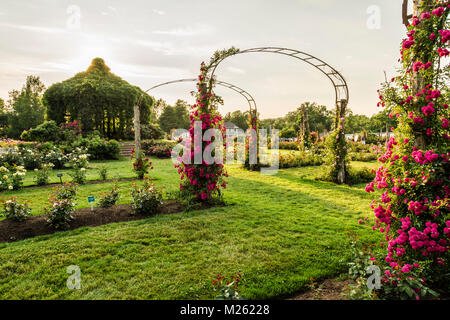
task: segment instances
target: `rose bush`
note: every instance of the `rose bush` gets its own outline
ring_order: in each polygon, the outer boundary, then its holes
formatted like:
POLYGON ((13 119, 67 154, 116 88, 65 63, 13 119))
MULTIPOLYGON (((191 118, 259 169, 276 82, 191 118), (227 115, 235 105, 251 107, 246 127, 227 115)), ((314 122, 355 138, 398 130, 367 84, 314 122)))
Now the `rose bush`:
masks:
POLYGON ((444 64, 443 57, 448 56, 449 28, 448 17, 450 6, 432 0, 423 2, 430 8, 437 4, 437 8, 426 11, 419 17, 413 17, 413 22, 408 29, 407 39, 403 40, 400 60, 403 67, 399 75, 386 84, 379 90, 380 98, 379 106, 385 107, 394 116, 398 118, 399 126, 394 132, 395 137, 389 140, 385 154, 380 157, 381 167, 377 170, 375 180, 366 186, 366 192, 381 191, 381 196, 370 205, 376 217, 373 229, 384 233, 386 245, 386 256, 376 262, 384 269, 381 297, 392 298, 404 294, 418 299, 420 294, 424 292, 424 285, 431 288, 448 290, 449 284, 448 276, 450 224, 449 213, 450 178, 449 109, 450 97, 448 88, 450 67, 444 64))

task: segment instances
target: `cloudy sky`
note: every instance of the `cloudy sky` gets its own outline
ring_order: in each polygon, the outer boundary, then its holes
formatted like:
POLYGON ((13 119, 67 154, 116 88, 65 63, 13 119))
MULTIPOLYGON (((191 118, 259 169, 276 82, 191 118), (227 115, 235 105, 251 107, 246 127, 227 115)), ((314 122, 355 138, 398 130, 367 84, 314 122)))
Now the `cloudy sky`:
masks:
MULTIPOLYGON (((94 57, 103 57, 115 74, 145 90, 159 83, 177 79, 196 77, 201 61, 207 60, 215 50, 234 46, 241 49, 269 46, 292 48, 309 53, 325 61, 341 72, 348 82, 350 93, 350 108, 356 113, 369 115, 378 112, 376 91, 384 78, 384 70, 390 76, 396 71, 399 46, 406 30, 401 22, 401 0, 176 0, 1 0, 0 13, 0 97, 7 100, 9 90, 21 88, 27 75, 38 75, 47 86, 66 79, 87 68, 94 57)), ((316 69, 296 59, 274 54, 253 53, 233 57, 222 63, 217 72, 217 78, 243 88, 255 98, 262 118, 277 117, 294 110, 304 101, 313 101, 333 108, 335 96, 331 82, 316 69)), ((195 83, 184 83, 156 89, 149 94, 172 103, 181 98, 190 101, 189 92, 194 89, 195 83)), ((215 91, 225 99, 225 105, 219 109, 223 112, 247 109, 247 102, 235 92, 219 87, 215 91)))

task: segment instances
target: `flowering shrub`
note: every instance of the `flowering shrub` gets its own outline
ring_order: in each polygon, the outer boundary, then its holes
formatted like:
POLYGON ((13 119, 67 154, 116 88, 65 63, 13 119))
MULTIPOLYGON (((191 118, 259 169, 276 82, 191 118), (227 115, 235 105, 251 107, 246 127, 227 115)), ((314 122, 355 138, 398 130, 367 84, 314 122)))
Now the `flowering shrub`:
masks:
POLYGON ((51 198, 50 203, 51 201, 51 206, 46 209, 46 212, 48 216, 47 220, 50 225, 56 229, 67 229, 69 226, 69 222, 74 219, 72 215, 75 210, 75 203, 70 199, 57 200, 51 198))
POLYGON ((51 169, 55 166, 51 163, 47 164, 43 164, 40 169, 35 169, 36 174, 35 177, 35 181, 37 185, 41 186, 49 184, 49 173, 51 169))
POLYGON ((9 190, 10 189, 11 185, 13 190, 18 190, 22 188, 25 175, 27 171, 23 166, 14 166, 11 170, 12 173, 10 177, 10 183, 9 190))
MULTIPOLYGON (((450 235, 449 202, 450 189, 449 184, 450 160, 449 129, 448 125, 449 113, 448 106, 450 97, 448 87, 450 67, 442 65, 442 58, 448 55, 449 27, 449 7, 441 5, 429 12, 425 11, 420 17, 414 17, 413 22, 408 31, 408 38, 403 41, 401 52, 403 72, 384 85, 380 91, 380 105, 387 108, 389 112, 399 120, 399 126, 394 132, 396 138, 391 138, 387 145, 387 150, 378 160, 383 165, 377 170, 375 180, 366 186, 366 192, 372 192, 376 189, 382 190, 380 198, 373 201, 371 206, 375 215, 375 224, 372 228, 385 234, 387 252, 385 257, 378 262, 384 269, 382 294, 388 297, 406 293, 412 297, 419 298, 419 292, 424 292, 424 285, 433 288, 448 288, 449 239, 450 235), (411 283, 413 291, 403 288, 405 283, 411 283)), ((428 5, 435 4, 435 1, 424 1, 428 5)))
POLYGON ((153 168, 152 162, 147 158, 143 158, 141 153, 141 155, 139 156, 134 158, 133 165, 133 169, 139 179, 144 179, 145 175, 150 171, 148 170, 152 170, 153 168))
POLYGON ((49 141, 56 141, 61 140, 61 136, 60 129, 54 120, 46 121, 35 128, 28 130, 24 130, 21 135, 21 139, 27 141, 38 141, 42 142, 49 141))
POLYGON ((60 125, 60 131, 62 140, 67 141, 72 141, 76 139, 82 132, 81 127, 83 126, 77 121, 79 120, 76 120, 72 122, 62 123, 60 125))
POLYGON ((53 164, 55 169, 62 169, 68 161, 69 157, 63 153, 63 151, 58 148, 54 146, 51 146, 50 149, 42 154, 42 160, 41 158, 42 163, 51 163, 53 164))
POLYGON ((74 199, 76 195, 77 191, 77 184, 69 183, 65 183, 61 185, 54 188, 54 190, 53 194, 56 199, 74 199))
POLYGON ((85 150, 81 148, 76 148, 74 152, 70 156, 70 163, 73 169, 71 175, 73 179, 73 182, 80 184, 84 184, 86 181, 86 171, 89 165, 88 158, 89 155, 85 153, 84 154, 85 150))
POLYGON ((322 157, 311 152, 294 152, 290 152, 280 153, 279 158, 279 167, 282 168, 300 167, 307 166, 318 166, 323 165, 324 161, 322 157))
POLYGON ((21 153, 22 158, 24 167, 28 170, 32 170, 40 167, 41 165, 41 161, 42 155, 38 152, 37 152, 31 148, 23 148, 20 153, 21 153))
POLYGON ((140 189, 138 186, 134 185, 131 192, 132 198, 132 209, 135 214, 146 215, 150 215, 155 213, 162 203, 162 196, 161 192, 154 187, 149 180, 145 180, 143 185, 140 189))
POLYGON ((103 208, 107 208, 112 206, 116 204, 116 203, 119 199, 119 190, 117 181, 116 180, 115 184, 109 193, 105 194, 104 194, 103 198, 101 198, 99 202, 99 206, 103 208))
POLYGON ((7 151, 9 152, 3 153, 0 157, 0 164, 4 166, 8 166, 11 167, 16 166, 23 165, 23 162, 22 157, 19 151, 19 148, 15 147, 12 148, 7 151))
POLYGON ((55 188, 53 194, 51 194, 49 199, 50 205, 49 207, 45 209, 46 213, 48 217, 47 220, 50 225, 56 229, 66 229, 69 227, 69 223, 73 218, 72 214, 75 210, 75 206, 74 197, 76 196, 77 186, 74 184, 67 183, 55 188))
MULTIPOLYGON (((8 167, 2 166, 0 168, 0 191, 7 190, 9 186, 8 180, 9 182, 9 175, 8 177, 9 171, 8 167)), ((12 185, 11 188, 12 190, 12 185)))
MULTIPOLYGON (((296 142, 279 142, 279 149, 288 150, 299 150, 299 144, 296 142)), ((270 146, 269 147, 270 149, 270 146)))
POLYGON ((216 278, 212 282, 213 285, 215 289, 221 293, 215 298, 218 300, 245 300, 246 298, 245 296, 241 296, 237 291, 237 288, 240 282, 242 277, 240 273, 235 273, 237 274, 233 275, 228 279, 221 274, 217 274, 216 278))
MULTIPOLYGON (((186 199, 191 197, 199 201, 206 201, 211 200, 214 195, 220 195, 220 187, 225 188, 226 184, 223 180, 223 176, 227 176, 223 163, 218 163, 214 162, 210 164, 203 160, 201 164, 194 164, 195 155, 203 154, 204 150, 214 141, 212 139, 203 143, 201 148, 195 148, 194 143, 190 143, 187 149, 187 158, 190 160, 182 162, 181 156, 178 160, 181 162, 175 165, 182 181, 180 185, 181 196, 186 199)), ((225 128, 223 125, 223 119, 217 111, 217 107, 221 100, 213 91, 214 83, 214 78, 208 78, 208 71, 219 61, 230 55, 234 54, 239 51, 233 48, 232 49, 218 52, 212 57, 208 65, 202 62, 197 84, 197 90, 195 93, 196 103, 191 106, 192 112, 190 116, 189 142, 194 142, 194 123, 197 121, 201 122, 201 136, 207 129, 219 129, 222 133, 222 139, 225 133, 225 128)))
POLYGON ((23 142, 23 141, 6 138, 7 139, 0 139, 0 148, 11 148, 16 146, 23 142))
POLYGON ((3 210, 0 214, 0 216, 2 216, 8 219, 16 221, 22 221, 26 219, 27 217, 31 215, 31 210, 26 202, 25 203, 21 203, 17 201, 17 198, 13 197, 8 200, 4 203, 3 210))
POLYGON ((171 152, 172 148, 177 144, 172 142, 161 141, 149 140, 150 141, 145 141, 142 143, 142 147, 146 155, 151 156, 155 156, 159 158, 170 158, 171 156, 171 152))

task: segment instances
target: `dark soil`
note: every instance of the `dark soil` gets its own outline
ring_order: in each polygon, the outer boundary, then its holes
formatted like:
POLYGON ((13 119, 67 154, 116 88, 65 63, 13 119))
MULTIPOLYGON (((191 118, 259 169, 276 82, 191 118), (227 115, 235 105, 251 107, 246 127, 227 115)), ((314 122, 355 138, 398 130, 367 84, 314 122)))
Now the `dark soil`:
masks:
MULTIPOLYGON (((139 178, 135 177, 133 178, 121 178, 117 179, 97 180, 87 181, 86 180, 85 185, 92 184, 101 184, 113 182, 117 180, 118 181, 131 181, 140 180, 139 178)), ((22 189, 37 189, 50 188, 61 184, 59 183, 52 183, 47 185, 39 186, 38 185, 26 186, 22 187, 22 189)))
MULTIPOLYGON (((132 208, 130 204, 124 204, 120 205, 115 205, 109 208, 104 208, 96 207, 92 212, 90 208, 77 209, 73 215, 74 219, 70 222, 70 226, 69 230, 87 226, 98 226, 110 223, 138 220, 148 218, 148 215, 132 215, 132 208)), ((29 238, 41 235, 51 234, 58 231, 48 225, 46 215, 45 214, 28 217, 25 221, 19 222, 8 220, 0 221, 0 242, 12 242, 29 238)), ((168 214, 181 212, 185 210, 185 206, 175 200, 166 200, 159 209, 156 214, 168 214)), ((195 209, 207 209, 212 205, 204 204, 195 209)))
POLYGON ((344 292, 344 288, 349 286, 351 284, 355 284, 355 281, 350 279, 344 280, 332 279, 328 279, 321 282, 314 287, 305 292, 301 293, 290 298, 287 300, 347 300, 342 294, 344 292))

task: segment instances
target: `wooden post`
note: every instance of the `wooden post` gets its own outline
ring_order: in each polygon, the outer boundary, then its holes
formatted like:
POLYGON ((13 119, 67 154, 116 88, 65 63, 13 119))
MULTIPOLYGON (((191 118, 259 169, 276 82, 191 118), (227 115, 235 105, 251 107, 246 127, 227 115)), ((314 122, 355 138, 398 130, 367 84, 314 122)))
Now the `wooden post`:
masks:
MULTIPOLYGON (((425 87, 425 82, 423 76, 419 73, 415 73, 412 79, 411 87, 412 89, 412 95, 416 101, 420 98, 416 94, 422 91, 425 87)), ((432 2, 428 0, 413 0, 413 16, 420 17, 427 9, 425 4, 429 4, 432 2)), ((416 147, 422 149, 426 148, 425 137, 421 132, 420 134, 416 135, 414 143, 416 147)), ((412 63, 416 61, 418 57, 412 56, 411 59, 412 63)), ((421 28, 422 24, 421 24, 416 28, 421 28)), ((420 107, 418 107, 418 112, 420 112, 420 107)))
POLYGON ((135 155, 136 159, 141 157, 141 153, 140 155, 141 149, 141 135, 140 116, 140 109, 138 105, 134 105, 134 125, 135 145, 135 155))
MULTIPOLYGON (((344 139, 346 139, 345 136, 344 125, 345 127, 345 120, 340 120, 341 118, 345 118, 345 116, 347 101, 345 100, 341 100, 338 104, 338 113, 337 111, 338 119, 338 123, 339 125, 339 120, 342 127, 342 134, 344 135, 344 139)), ((338 176, 337 174, 338 183, 341 184, 345 183, 346 173, 345 175, 346 170, 345 165, 345 157, 341 158, 336 162, 340 163, 339 167, 338 176)))

